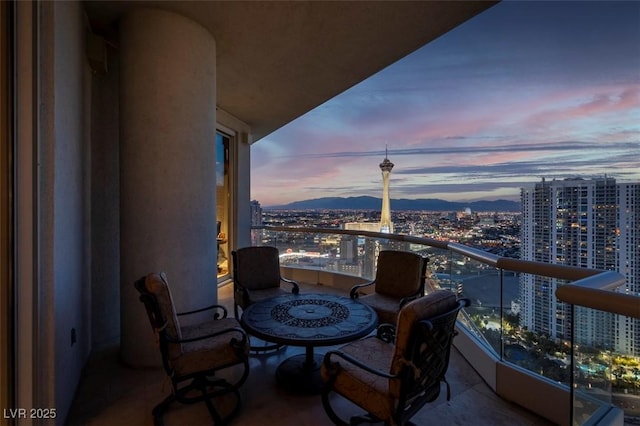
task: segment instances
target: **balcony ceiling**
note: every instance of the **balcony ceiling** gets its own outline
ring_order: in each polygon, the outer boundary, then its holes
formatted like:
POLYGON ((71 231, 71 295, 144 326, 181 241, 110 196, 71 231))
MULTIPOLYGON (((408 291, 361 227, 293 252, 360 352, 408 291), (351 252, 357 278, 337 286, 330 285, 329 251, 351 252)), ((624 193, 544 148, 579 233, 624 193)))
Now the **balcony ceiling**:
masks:
POLYGON ((198 22, 212 33, 216 41, 217 57, 217 106, 251 126, 254 141, 258 140, 433 40, 493 5, 494 1, 276 1, 247 2, 243 1, 87 1, 85 7, 94 32, 107 37, 113 41, 118 18, 129 9, 137 7, 154 7, 178 13, 198 22))

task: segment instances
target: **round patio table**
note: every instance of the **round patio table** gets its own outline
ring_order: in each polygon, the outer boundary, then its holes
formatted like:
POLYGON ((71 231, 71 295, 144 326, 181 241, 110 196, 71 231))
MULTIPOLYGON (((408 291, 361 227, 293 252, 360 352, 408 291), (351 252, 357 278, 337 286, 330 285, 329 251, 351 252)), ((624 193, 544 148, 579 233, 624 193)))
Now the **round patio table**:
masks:
POLYGON ((306 347, 305 354, 292 356, 279 365, 276 374, 278 383, 289 390, 313 394, 320 392, 322 385, 320 374, 320 367, 323 355, 314 355, 314 346, 330 346, 352 341, 365 336, 375 329, 378 321, 376 312, 369 306, 347 297, 327 294, 288 294, 257 302, 249 306, 242 314, 241 323, 250 334, 267 341, 286 345, 306 347))

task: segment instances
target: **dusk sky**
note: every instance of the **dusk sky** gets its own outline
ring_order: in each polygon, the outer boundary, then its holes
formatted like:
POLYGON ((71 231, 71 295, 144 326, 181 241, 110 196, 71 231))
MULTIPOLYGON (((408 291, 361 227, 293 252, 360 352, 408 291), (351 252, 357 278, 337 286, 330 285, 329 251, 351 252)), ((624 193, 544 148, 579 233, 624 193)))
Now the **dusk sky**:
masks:
POLYGON ((520 188, 546 178, 613 176, 620 182, 640 180, 640 1, 561 1, 504 1, 252 145, 251 197, 266 206, 322 197, 382 196, 382 180, 379 166, 388 145, 388 159, 395 164, 390 180, 390 198, 439 198, 452 201, 509 199, 519 201, 520 188))

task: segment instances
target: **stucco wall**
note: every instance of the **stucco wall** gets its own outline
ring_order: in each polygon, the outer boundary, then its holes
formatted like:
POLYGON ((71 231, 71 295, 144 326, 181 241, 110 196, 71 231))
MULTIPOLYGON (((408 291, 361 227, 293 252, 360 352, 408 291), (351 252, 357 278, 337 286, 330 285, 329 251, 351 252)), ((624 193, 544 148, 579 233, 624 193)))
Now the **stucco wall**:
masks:
POLYGON ((39 151, 40 257, 39 301, 40 305, 38 362, 41 387, 39 400, 56 408, 59 423, 64 422, 91 347, 90 312, 90 231, 89 201, 90 181, 88 173, 89 155, 88 147, 89 75, 84 53, 84 22, 80 2, 44 2, 41 7, 40 123, 39 151))
POLYGON ((92 97, 91 150, 91 173, 92 267, 91 285, 92 301, 92 342, 94 351, 105 347, 119 344, 120 330, 120 264, 119 153, 118 64, 116 51, 105 43, 104 48, 108 50, 107 72, 98 72, 93 75, 91 93, 92 97))

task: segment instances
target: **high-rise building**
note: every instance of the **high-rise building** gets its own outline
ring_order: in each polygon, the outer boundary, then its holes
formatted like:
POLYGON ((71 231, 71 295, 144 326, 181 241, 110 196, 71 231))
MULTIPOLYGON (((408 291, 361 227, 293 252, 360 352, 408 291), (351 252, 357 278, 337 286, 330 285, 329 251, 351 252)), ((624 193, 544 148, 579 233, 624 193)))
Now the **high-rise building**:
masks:
MULTIPOLYGON (((375 274, 377 256, 380 249, 380 245, 378 241, 372 238, 365 238, 363 246, 362 255, 360 258, 360 271, 363 277, 372 279, 375 274)), ((343 225, 345 230, 369 231, 374 232, 380 232, 379 223, 369 222, 348 222, 343 225)))
MULTIPOLYGON (((640 182, 634 183, 622 183, 617 185, 618 205, 618 239, 619 243, 616 251, 618 271, 625 276, 627 285, 624 291, 630 294, 640 295, 640 182)), ((640 321, 621 316, 615 316, 616 339, 615 344, 617 348, 627 348, 627 352, 640 357, 640 321)))
MULTIPOLYGON (((250 203, 251 214, 250 212, 252 226, 263 226, 263 215, 262 209, 260 203, 256 200, 252 200, 250 203)), ((251 229, 251 244, 254 246, 262 244, 263 230, 261 229, 251 229)))
POLYGON ((347 264, 353 264, 358 262, 358 240, 356 236, 346 235, 341 238, 340 244, 340 259, 342 263, 347 264))
MULTIPOLYGON (((522 238, 521 245, 522 259, 588 268, 619 271, 627 277, 626 286, 620 290, 636 294, 640 289, 638 261, 639 257, 640 235, 638 229, 640 218, 640 184, 617 184, 614 178, 606 177, 591 179, 543 180, 532 187, 523 188, 521 193, 522 211, 522 238)), ((555 298, 555 290, 565 282, 541 276, 523 275, 520 281, 521 325, 532 331, 547 334, 554 339, 570 339, 572 330, 570 307, 555 298)), ((640 321, 627 318, 621 318, 599 311, 581 308, 576 310, 573 320, 574 336, 576 343, 614 350, 640 356, 640 321)))
POLYGON ((340 272, 358 276, 361 274, 362 266, 360 260, 359 252, 358 237, 353 235, 344 235, 340 242, 340 258, 337 269, 340 272))
POLYGON ((263 223, 263 218, 261 205, 257 200, 253 200, 250 202, 251 216, 251 225, 254 226, 261 226, 263 223))
POLYGON ((379 166, 382 172, 383 184, 383 189, 382 204, 380 224, 380 232, 393 233, 393 224, 391 220, 391 215, 389 193, 389 180, 391 171, 395 165, 387 158, 387 151, 385 147, 385 157, 383 161, 379 166))

